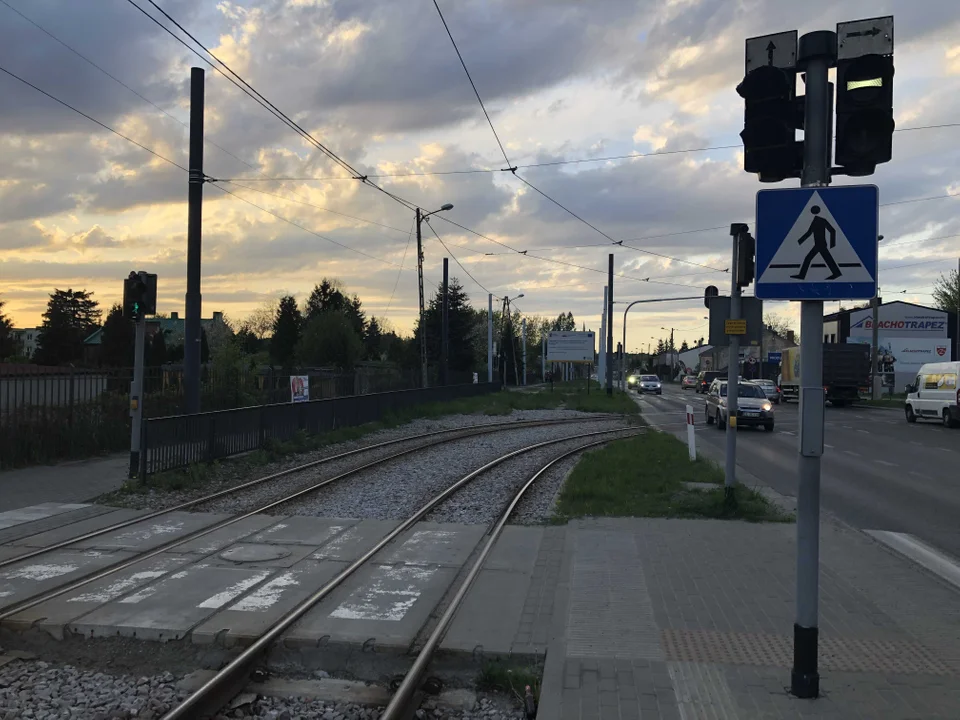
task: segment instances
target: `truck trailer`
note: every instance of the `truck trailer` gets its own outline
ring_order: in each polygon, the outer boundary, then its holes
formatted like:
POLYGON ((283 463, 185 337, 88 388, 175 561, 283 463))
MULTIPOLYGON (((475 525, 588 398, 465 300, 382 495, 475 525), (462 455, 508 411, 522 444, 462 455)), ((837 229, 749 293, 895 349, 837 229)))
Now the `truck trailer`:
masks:
MULTIPOLYGON (((825 343, 823 347, 823 385, 827 400, 835 407, 841 407, 858 401, 861 392, 870 389, 871 349, 870 344, 854 343, 825 343)), ((801 384, 800 347, 795 347, 782 350, 780 387, 785 401, 798 400, 801 384)))

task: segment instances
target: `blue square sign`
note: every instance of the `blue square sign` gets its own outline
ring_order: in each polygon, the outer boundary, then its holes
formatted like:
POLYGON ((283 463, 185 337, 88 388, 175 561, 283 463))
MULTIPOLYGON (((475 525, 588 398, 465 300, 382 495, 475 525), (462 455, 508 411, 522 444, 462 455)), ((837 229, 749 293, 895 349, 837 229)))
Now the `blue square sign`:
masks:
POLYGON ((870 299, 876 296, 878 259, 878 188, 874 185, 765 190, 757 192, 756 228, 756 297, 766 299, 795 300, 813 300, 870 299))

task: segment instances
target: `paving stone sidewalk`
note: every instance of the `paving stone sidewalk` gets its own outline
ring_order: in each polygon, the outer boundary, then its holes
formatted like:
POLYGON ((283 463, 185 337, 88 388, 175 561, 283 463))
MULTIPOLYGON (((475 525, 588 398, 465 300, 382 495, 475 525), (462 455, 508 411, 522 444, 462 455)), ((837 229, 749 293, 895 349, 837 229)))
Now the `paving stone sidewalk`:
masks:
POLYGON ((0 512, 51 502, 69 503, 82 502, 119 488, 127 478, 129 466, 129 453, 122 453, 94 459, 0 471, 0 512))
POLYGON ((827 518, 823 521, 821 537, 820 648, 821 698, 803 701, 789 695, 794 609, 795 525, 701 520, 617 519, 585 520, 570 524, 538 716, 550 720, 669 720, 819 718, 886 720, 960 718, 960 594, 932 575, 859 532, 827 518))

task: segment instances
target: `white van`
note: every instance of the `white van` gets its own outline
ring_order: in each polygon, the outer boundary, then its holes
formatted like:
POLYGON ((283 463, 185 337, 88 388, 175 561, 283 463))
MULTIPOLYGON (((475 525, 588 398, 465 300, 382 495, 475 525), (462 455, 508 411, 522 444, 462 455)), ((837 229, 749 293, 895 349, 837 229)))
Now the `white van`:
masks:
POLYGON ((906 422, 914 423, 919 418, 937 419, 947 427, 955 427, 960 425, 960 387, 957 380, 960 375, 960 362, 925 363, 921 368, 914 383, 907 386, 907 397, 905 403, 906 422))

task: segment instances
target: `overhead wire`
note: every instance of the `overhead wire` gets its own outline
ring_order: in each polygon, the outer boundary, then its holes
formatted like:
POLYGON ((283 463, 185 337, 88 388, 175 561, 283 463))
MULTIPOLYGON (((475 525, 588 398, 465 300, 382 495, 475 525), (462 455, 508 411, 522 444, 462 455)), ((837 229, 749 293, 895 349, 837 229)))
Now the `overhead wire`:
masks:
POLYGON ((450 255, 457 264, 475 284, 489 294, 491 294, 490 290, 480 282, 476 278, 460 261, 443 240, 433 227, 431 223, 427 220, 426 224, 439 242, 450 255))
POLYGON ((411 225, 398 272, 391 294, 391 295, 384 312, 385 317, 389 313, 399 282, 401 276, 404 268, 405 260, 413 235, 415 223, 415 219, 411 221, 411 225))

